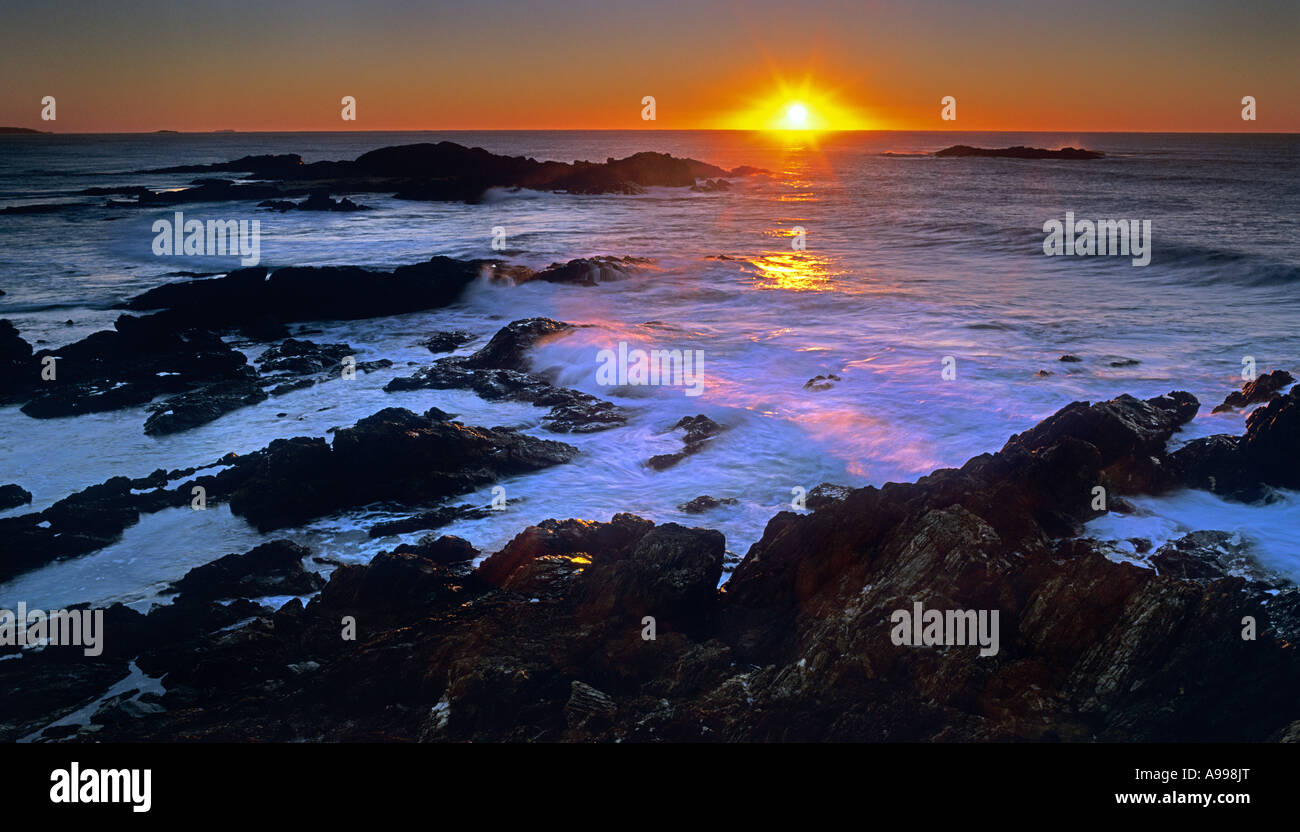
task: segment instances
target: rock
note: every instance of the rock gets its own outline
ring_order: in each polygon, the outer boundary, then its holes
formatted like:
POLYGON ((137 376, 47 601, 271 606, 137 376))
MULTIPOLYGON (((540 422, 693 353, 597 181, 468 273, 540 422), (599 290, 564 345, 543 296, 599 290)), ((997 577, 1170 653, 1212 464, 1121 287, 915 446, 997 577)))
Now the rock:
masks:
POLYGON ((1109 362, 1109 366, 1115 368, 1120 368, 1140 365, 1141 361, 1134 359, 1120 359, 1109 362))
POLYGON ((524 188, 575 193, 642 193, 646 187, 691 187, 698 179, 725 175, 742 176, 757 172, 753 167, 729 171, 691 159, 679 159, 663 153, 643 152, 621 159, 609 158, 603 163, 579 161, 572 164, 496 155, 480 148, 469 148, 448 141, 386 147, 365 153, 351 161, 327 161, 305 164, 297 154, 245 158, 221 164, 180 166, 186 172, 242 171, 261 181, 235 185, 231 180, 197 179, 195 187, 155 193, 146 189, 117 191, 135 193, 138 202, 121 205, 172 205, 196 201, 248 199, 269 200, 267 207, 286 210, 287 197, 312 195, 306 202, 322 210, 338 210, 321 191, 361 193, 388 192, 401 199, 478 201, 489 188, 524 188))
POLYGON ((1294 377, 1286 370, 1275 370, 1244 384, 1241 390, 1229 394, 1221 404, 1213 408, 1213 413, 1223 412, 1273 400, 1279 396, 1281 389, 1294 382, 1294 377))
MULTIPOLYGON (((1196 399, 1178 392, 1159 397, 1070 404, 994 452, 907 483, 832 491, 813 513, 778 512, 719 591, 726 546, 720 533, 617 514, 609 523, 552 519, 526 529, 470 572, 416 554, 422 544, 382 553, 366 565, 338 566, 318 597, 271 613, 245 600, 226 604, 180 599, 142 616, 118 605, 105 616, 113 656, 99 662, 38 654, 0 663, 0 739, 20 738, 93 701, 125 674, 128 659, 167 686, 162 698, 138 698, 167 710, 98 726, 93 741, 508 741, 885 741, 1256 742, 1292 738, 1300 716, 1293 692, 1300 686, 1300 589, 1232 575, 1250 552, 1214 531, 1188 535, 1150 556, 1158 570, 1109 560, 1095 542, 1079 537, 1095 484, 1166 482, 1149 474, 1172 467, 1164 442, 1197 411, 1196 399), (915 606, 999 623, 996 639, 985 629, 943 645, 898 645, 894 616, 915 606), (1246 615, 1259 622, 1255 641, 1241 638, 1246 615), (344 616, 353 616, 356 639, 339 638, 344 616)), ((462 457, 445 468, 484 467, 496 453, 466 439, 434 453, 425 417, 385 410, 349 447, 346 468, 363 495, 383 465, 358 466, 366 457, 415 456, 419 469, 453 451, 462 457)), ((234 481, 294 470, 294 483, 327 483, 335 476, 301 477, 302 469, 339 451, 317 440, 297 439, 276 451, 305 458, 272 463, 271 455, 227 458, 234 481)), ((1247 441, 1264 443, 1256 453, 1286 452, 1296 405, 1290 393, 1260 408, 1230 452, 1242 465, 1247 441)), ((126 478, 82 499, 106 510, 135 503, 126 478)))
POLYGON ((673 522, 651 528, 624 557, 599 550, 592 552, 592 565, 581 575, 579 591, 584 609, 591 615, 600 617, 615 616, 631 618, 639 624, 644 615, 654 616, 658 629, 681 629, 697 625, 707 617, 718 595, 717 588, 721 576, 725 543, 723 536, 715 530, 686 528, 673 522))
POLYGON ((1272 398, 1267 404, 1257 408, 1247 416, 1245 436, 1216 435, 1193 440, 1177 450, 1171 457, 1183 484, 1242 500, 1253 501, 1266 498, 1270 488, 1300 488, 1300 475, 1295 464, 1300 448, 1300 388, 1293 388, 1290 393, 1272 398))
POLYGON ((1162 574, 1174 578, 1198 580, 1207 582, 1234 575, 1274 587, 1291 585, 1290 581, 1263 567, 1250 552, 1250 546, 1237 535, 1221 531, 1196 531, 1158 548, 1148 559, 1162 574))
POLYGON ((810 510, 817 510, 825 506, 845 501, 852 493, 853 489, 847 486, 825 483, 821 483, 808 492, 805 499, 805 506, 810 510))
POLYGON ((189 599, 209 601, 231 598, 253 598, 272 595, 304 595, 319 591, 326 582, 317 574, 302 567, 302 559, 310 554, 310 550, 286 540, 277 540, 259 546, 243 554, 231 554, 205 565, 192 569, 171 586, 172 590, 189 599))
POLYGON ((723 505, 734 505, 739 502, 734 498, 716 498, 706 495, 702 495, 680 505, 679 504, 678 509, 686 513, 695 514, 701 513, 723 505))
POLYGON ((977 148, 964 145, 957 145, 935 152, 935 157, 996 157, 1026 159, 1047 159, 1051 158, 1077 160, 1084 160, 1102 158, 1105 154, 1100 152, 1070 147, 1053 150, 1020 146, 998 149, 977 148))
POLYGON ((0 510, 9 509, 22 505, 29 504, 32 500, 32 494, 16 484, 7 484, 5 485, 0 485, 0 510))
POLYGON ((477 508, 469 504, 461 504, 454 506, 447 506, 432 511, 424 512, 402 519, 377 523, 368 530, 369 536, 373 538, 405 533, 413 531, 438 528, 459 519, 478 519, 489 516, 490 508, 477 508))
POLYGON ((8 401, 10 395, 18 391, 29 389, 39 377, 40 367, 33 360, 33 349, 19 334, 12 322, 6 319, 0 319, 0 401, 8 401))
POLYGON ((229 469, 185 484, 206 486, 209 499, 228 499, 232 512, 247 519, 263 531, 291 526, 347 508, 385 501, 406 505, 416 505, 472 490, 504 477, 571 461, 577 449, 562 443, 538 439, 504 428, 480 428, 430 419, 400 408, 388 408, 335 432, 331 446, 316 438, 277 439, 260 451, 239 457, 229 469))
POLYGON ((133 298, 124 305, 131 310, 165 310, 150 317, 158 320, 156 324, 173 330, 193 326, 216 330, 240 327, 269 319, 281 323, 320 320, 352 320, 393 315, 442 307, 456 300, 465 286, 475 280, 487 261, 464 261, 435 256, 427 262, 399 267, 390 272, 365 269, 356 266, 288 267, 277 269, 268 276, 266 268, 258 267, 236 270, 222 277, 165 284, 133 298))
POLYGON ((728 191, 731 187, 731 183, 724 179, 706 179, 691 186, 691 191, 706 193, 711 192, 728 191))
POLYGON ((615 405, 579 391, 556 387, 539 375, 528 372, 527 351, 544 340, 561 335, 573 329, 571 325, 545 318, 517 320, 498 331, 487 345, 469 356, 455 356, 442 359, 408 377, 392 379, 383 389, 388 392, 422 389, 471 389, 487 400, 511 399, 551 408, 543 421, 547 429, 556 432, 594 432, 624 425, 627 417, 615 405))
POLYGON ((570 729, 585 729, 592 726, 598 729, 608 723, 617 710, 614 700, 606 694, 587 684, 575 680, 571 683, 570 696, 565 706, 566 721, 570 729))
POLYGON ((837 375, 831 373, 826 375, 819 375, 810 379, 803 385, 804 389, 815 391, 821 391, 829 389, 834 386, 834 383, 843 380, 837 375))
POLYGON ((1083 360, 1077 356, 1070 354, 1064 354, 1057 360, 1061 362, 1072 363, 1078 363, 1083 360))
POLYGON ((515 321, 498 331, 486 346, 461 361, 463 366, 473 369, 504 369, 524 372, 530 369, 525 354, 543 340, 573 330, 572 325, 547 318, 532 318, 515 321))
POLYGON ((145 420, 144 433, 153 436, 170 434, 208 423, 231 411, 266 400, 269 396, 253 381, 241 380, 214 384, 194 392, 182 394, 168 399, 155 407, 154 412, 145 420))
POLYGON ((436 536, 431 534, 423 536, 414 546, 401 545, 395 551, 403 554, 407 553, 414 554, 436 563, 445 564, 459 563, 474 560, 480 553, 467 541, 462 538, 450 535, 436 536))
MULTIPOLYGON (((595 257, 571 260, 563 264, 555 263, 544 269, 529 276, 526 280, 538 280, 546 282, 588 286, 594 286, 606 282, 627 279, 635 268, 647 261, 629 257, 595 257)), ((525 282, 516 276, 515 283, 525 282)))
POLYGON ((340 211, 347 212, 365 210, 371 210, 368 206, 359 205, 345 197, 337 201, 332 199, 327 191, 318 191, 312 193, 306 200, 296 203, 286 200, 266 200, 258 204, 258 207, 266 207, 283 212, 291 210, 314 211, 340 211))
POLYGON ((646 464, 654 470, 664 470, 675 465, 687 457, 703 450, 709 440, 727 428, 701 414, 693 417, 683 417, 671 430, 685 429, 683 452, 657 455, 650 458, 646 464))
POLYGON ((289 338, 278 344, 269 347, 256 361, 262 373, 272 373, 306 374, 327 371, 338 371, 342 359, 355 353, 353 348, 344 343, 322 345, 306 340, 300 340, 289 338))
POLYGON ((617 559, 628 553, 653 526, 651 522, 631 514, 621 513, 615 515, 609 523, 596 523, 573 519, 564 521, 548 520, 524 530, 502 549, 485 559, 475 570, 481 579, 492 585, 501 585, 520 567, 536 558, 549 555, 586 554, 596 550, 617 559))
POLYGON ((477 336, 468 332, 457 330, 436 332, 428 338, 421 342, 432 353, 452 352, 461 346, 473 340, 477 336))
POLYGON ((50 418, 141 405, 162 394, 184 392, 206 384, 247 378, 246 358, 212 333, 200 330, 171 331, 150 320, 121 315, 112 331, 100 331, 56 351, 40 350, 33 359, 38 366, 48 356, 55 360, 55 379, 46 381, 33 374, 28 387, 29 400, 22 408, 24 413, 37 418, 50 418))

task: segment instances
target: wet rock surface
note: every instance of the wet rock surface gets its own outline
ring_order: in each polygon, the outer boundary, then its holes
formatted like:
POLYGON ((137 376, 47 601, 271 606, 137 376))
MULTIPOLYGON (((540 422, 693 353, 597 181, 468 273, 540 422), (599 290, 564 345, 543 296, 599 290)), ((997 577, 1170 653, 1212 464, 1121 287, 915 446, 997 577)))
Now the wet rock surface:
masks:
POLYGON ((389 392, 422 389, 468 389, 489 400, 517 400, 550 409, 542 424, 552 432, 593 432, 626 425, 626 416, 613 404, 577 390, 557 387, 541 375, 531 372, 527 352, 543 340, 560 336, 572 330, 572 325, 547 318, 531 318, 515 321, 498 331, 486 345, 471 355, 443 358, 409 376, 393 379, 384 388, 389 392))
POLYGON ((1229 411, 1272 400, 1278 397, 1281 389, 1294 382, 1294 377, 1286 370, 1277 370, 1266 374, 1244 384, 1241 390, 1230 393, 1220 405, 1215 406, 1212 412, 1216 413, 1229 411))
MULTIPOLYGON (((754 741, 1088 741, 1277 740, 1300 719, 1295 633, 1300 632, 1300 591, 1257 574, 1236 539, 1211 531, 1190 534, 1152 553, 1157 570, 1113 561, 1078 533, 1092 516, 1095 484, 1122 495, 1180 486, 1182 472, 1165 443, 1199 408, 1190 394, 1070 404, 1001 448, 909 483, 853 489, 821 485, 813 512, 776 514, 720 592, 726 544, 718 532, 617 514, 608 523, 553 519, 528 528, 468 572, 472 543, 431 535, 360 565, 339 566, 316 597, 271 611, 242 597, 225 606, 188 593, 145 616, 117 607, 109 611, 105 656, 92 662, 42 654, 0 663, 6 713, 0 735, 22 736, 95 699, 113 681, 125 677, 129 658, 164 687, 162 696, 101 703, 96 730, 50 731, 47 740, 93 740, 754 741), (917 603, 930 609, 997 611, 1000 623, 998 650, 982 657, 979 644, 919 647, 895 644, 890 616, 917 603), (1257 638, 1241 637, 1245 615, 1258 622, 1257 638), (40 716, 17 700, 42 701, 40 716)), ((502 455, 520 454, 514 439, 393 409, 338 434, 332 449, 319 440, 288 440, 206 479, 247 489, 247 511, 272 521, 291 504, 267 496, 286 483, 338 482, 333 466, 348 472, 352 503, 385 493, 385 485, 455 455, 461 483, 502 455)), ((1286 395, 1259 409, 1226 454, 1275 453, 1294 463, 1294 397, 1286 395)), ((263 593, 265 569, 245 569, 252 552, 203 567, 208 593, 263 593)), ((692 416, 682 428, 701 441, 716 435, 717 424, 692 416)), ((272 564, 302 564, 299 549, 279 542, 272 564)), ((535 450, 544 458, 566 455, 547 443, 535 450)), ((121 485, 101 499, 110 514, 121 485)))
POLYGON ((661 471, 674 466, 686 458, 703 450, 712 438, 726 430, 726 427, 715 422, 704 414, 691 417, 684 417, 669 430, 684 430, 682 451, 668 454, 655 455, 646 462, 647 466, 656 471, 661 471))
POLYGON ((17 484, 0 485, 0 510, 14 508, 22 505, 29 504, 32 500, 32 494, 17 484))

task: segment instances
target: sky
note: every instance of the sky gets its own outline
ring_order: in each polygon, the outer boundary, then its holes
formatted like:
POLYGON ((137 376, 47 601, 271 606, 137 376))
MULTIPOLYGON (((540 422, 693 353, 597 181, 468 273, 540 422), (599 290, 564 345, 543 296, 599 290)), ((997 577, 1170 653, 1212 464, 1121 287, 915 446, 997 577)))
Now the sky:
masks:
POLYGON ((438 2, 326 0, 189 2, 0 0, 0 124, 65 132, 123 132, 160 130, 754 129, 772 125, 797 100, 817 126, 842 129, 1064 131, 1300 131, 1300 2, 1207 2, 1203 0, 1076 0, 1072 2, 805 0, 586 0, 438 2), (343 95, 356 98, 356 121, 341 119, 343 95), (56 97, 56 120, 41 121, 43 97, 56 97), (1243 96, 1256 99, 1256 121, 1241 119, 1243 96), (956 98, 956 120, 941 119, 943 97, 956 98), (655 120, 642 119, 646 95, 655 99, 655 120))

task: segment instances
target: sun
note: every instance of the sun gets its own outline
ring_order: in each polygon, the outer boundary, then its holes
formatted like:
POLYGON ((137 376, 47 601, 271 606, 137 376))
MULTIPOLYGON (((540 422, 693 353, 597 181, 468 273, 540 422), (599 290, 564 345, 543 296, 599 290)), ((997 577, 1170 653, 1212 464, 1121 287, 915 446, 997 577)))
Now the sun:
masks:
POLYGON ((810 77, 797 82, 790 82, 780 78, 775 79, 775 86, 764 92, 757 90, 735 109, 721 111, 715 125, 723 129, 779 131, 784 132, 797 131, 804 134, 817 134, 828 131, 873 129, 872 123, 859 108, 846 102, 842 91, 820 85, 810 77))
POLYGON ((808 121, 808 109, 802 104, 797 102, 790 105, 786 111, 786 122, 790 129, 806 129, 808 121))

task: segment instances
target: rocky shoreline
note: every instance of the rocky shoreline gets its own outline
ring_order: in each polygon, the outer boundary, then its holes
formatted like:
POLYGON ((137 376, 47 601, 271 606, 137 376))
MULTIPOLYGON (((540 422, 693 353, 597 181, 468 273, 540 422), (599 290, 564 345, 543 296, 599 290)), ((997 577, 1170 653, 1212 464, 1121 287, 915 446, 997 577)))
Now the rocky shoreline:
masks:
MULTIPOLYGON (((1251 412, 1245 434, 1194 440, 1170 454, 1166 443, 1201 405, 1188 393, 1069 405, 992 453, 908 483, 853 489, 823 486, 804 512, 780 512, 721 589, 725 540, 715 531, 619 514, 608 522, 552 519, 524 530, 474 567, 479 553, 463 539, 430 535, 359 565, 339 565, 324 583, 301 565, 312 553, 286 539, 196 568, 175 584, 176 599, 144 615, 117 604, 105 613, 104 655, 89 659, 73 648, 50 647, 0 662, 6 704, 2 738, 71 741, 980 741, 1300 740, 1300 709, 1292 694, 1299 679, 1300 588, 1261 569, 1213 533, 1195 533, 1153 554, 1148 569, 1107 558, 1102 542, 1081 537, 1083 523, 1099 515, 1095 488, 1104 488, 1109 511, 1123 511, 1125 496, 1207 486, 1245 498, 1298 485, 1294 463, 1300 440, 1300 388, 1251 412), (975 647, 901 647, 890 641, 890 612, 922 601, 929 607, 1001 611, 1001 650, 983 658, 975 647), (161 680, 161 692, 137 688, 101 701, 103 691, 132 672, 161 680), (80 708, 92 712, 85 723, 48 726, 80 708), (275 610, 253 600, 298 595, 275 610), (1243 638, 1247 617, 1259 632, 1243 638)), ((39 516, 96 515, 107 530, 132 510, 185 500, 195 483, 264 530, 351 505, 455 493, 518 470, 566 463, 574 449, 556 442, 389 408, 336 433, 332 446, 318 439, 277 440, 261 452, 226 461, 216 474, 159 473, 150 492, 124 477, 75 495, 39 516)), ((526 339, 487 350, 505 362, 526 339)))

